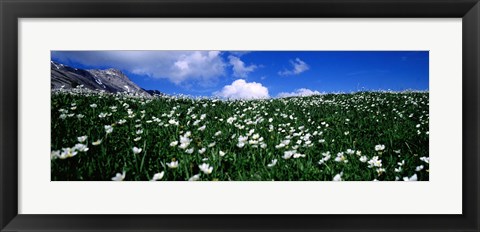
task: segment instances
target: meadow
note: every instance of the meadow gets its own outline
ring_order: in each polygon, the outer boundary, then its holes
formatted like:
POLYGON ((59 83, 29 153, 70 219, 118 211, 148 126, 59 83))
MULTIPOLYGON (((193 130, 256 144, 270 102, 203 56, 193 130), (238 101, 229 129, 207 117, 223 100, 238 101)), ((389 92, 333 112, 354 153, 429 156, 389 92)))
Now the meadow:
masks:
POLYGON ((231 100, 192 98, 180 96, 157 96, 153 97, 135 96, 123 93, 112 94, 79 88, 72 90, 52 90, 51 103, 51 181, 189 181, 392 181, 429 181, 429 92, 362 92, 347 94, 325 94, 312 96, 250 100, 231 100))

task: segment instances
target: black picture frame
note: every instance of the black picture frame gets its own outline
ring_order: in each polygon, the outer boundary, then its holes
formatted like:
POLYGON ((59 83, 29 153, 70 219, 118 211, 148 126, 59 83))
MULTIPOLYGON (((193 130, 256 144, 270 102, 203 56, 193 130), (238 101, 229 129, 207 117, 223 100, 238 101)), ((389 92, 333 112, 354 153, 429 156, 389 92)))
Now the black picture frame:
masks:
POLYGON ((141 1, 129 0, 110 1, 76 0, 0 0, 1 23, 0 92, 0 231, 7 231, 476 231, 480 231, 479 212, 479 182, 480 170, 479 148, 480 46, 480 5, 478 0, 299 0, 195 0, 145 0, 141 1), (18 92, 18 18, 61 18, 71 18, 176 17, 213 17, 217 18, 232 17, 246 18, 250 17, 261 18, 279 17, 284 18, 300 17, 313 18, 321 17, 418 18, 462 18, 463 75, 462 79, 463 135, 463 156, 462 201, 463 214, 459 215, 30 215, 18 214, 18 92))

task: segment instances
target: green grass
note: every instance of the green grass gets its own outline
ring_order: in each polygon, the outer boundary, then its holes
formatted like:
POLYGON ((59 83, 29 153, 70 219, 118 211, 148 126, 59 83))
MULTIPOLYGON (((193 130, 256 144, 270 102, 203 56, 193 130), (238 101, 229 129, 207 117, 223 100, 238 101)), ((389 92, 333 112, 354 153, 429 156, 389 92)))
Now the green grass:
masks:
POLYGON ((242 101, 229 101, 167 97, 144 98, 121 94, 117 95, 80 90, 52 92, 51 114, 52 118, 51 147, 53 156, 51 162, 51 180, 111 180, 116 174, 125 171, 125 180, 144 181, 150 180, 155 173, 165 172, 161 181, 184 181, 200 173, 200 180, 239 181, 329 181, 342 172, 341 179, 347 181, 395 180, 416 175, 419 180, 428 180, 429 164, 420 158, 429 156, 429 113, 428 92, 407 92, 403 93, 369 92, 350 94, 333 94, 277 99, 242 101), (62 157, 62 148, 71 148, 78 144, 86 144, 89 151, 79 152, 73 157, 62 157), (169 145, 188 132, 191 141, 185 149, 169 145), (369 160, 376 155, 383 162, 381 167, 369 167, 368 162, 360 162, 361 155, 369 160), (284 153, 291 150, 306 157, 284 159, 284 153), (213 167, 213 171, 208 175, 198 168, 203 162, 213 167), (347 162, 335 162, 338 152, 343 152, 347 162), (325 152, 330 152, 331 158, 322 164, 318 164, 325 152), (242 148, 238 146, 240 136, 249 136, 242 148), (275 147, 288 138, 290 142, 284 149, 275 147), (180 163, 174 170, 166 165, 174 160, 180 163), (385 149, 380 153, 374 149, 376 145, 384 145, 385 149), (105 125, 113 126, 112 133, 106 134, 105 125), (400 172, 394 171, 403 160, 404 164, 400 172), (141 152, 134 155, 133 147, 142 148, 141 152), (274 158, 278 162, 272 167, 267 166, 274 158), (85 142, 78 142, 80 136, 88 136, 85 142), (101 139, 102 144, 95 146, 91 143, 101 139), (355 150, 355 154, 346 154, 347 149, 355 150), (232 117, 237 118, 230 124, 227 120, 232 117), (416 170, 419 165, 425 166, 422 170, 416 170), (379 175, 378 168, 386 169, 379 175), (185 151, 194 148, 191 154, 185 151), (225 152, 225 156, 220 156, 220 151, 225 152), (197 130, 204 125, 204 131, 197 130), (198 153, 204 147, 205 153, 198 153), (119 120, 127 120, 119 125, 119 120), (99 117, 103 112, 107 116, 99 117), (93 109, 90 104, 97 104, 93 109), (77 118, 80 113, 84 118, 77 118))

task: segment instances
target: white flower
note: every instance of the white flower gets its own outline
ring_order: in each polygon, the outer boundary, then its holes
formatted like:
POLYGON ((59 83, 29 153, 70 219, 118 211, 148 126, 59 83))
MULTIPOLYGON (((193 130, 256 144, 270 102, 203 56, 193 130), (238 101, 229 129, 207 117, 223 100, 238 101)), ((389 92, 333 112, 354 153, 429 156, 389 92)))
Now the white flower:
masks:
POLYGON ((198 153, 201 154, 205 153, 206 149, 207 148, 202 148, 198 150, 198 153))
POLYGON ((279 145, 276 145, 277 150, 279 148, 281 148, 286 147, 290 142, 290 140, 288 139, 283 140, 279 145))
POLYGON ((331 155, 329 151, 325 152, 324 153, 323 151, 322 156, 326 157, 330 157, 331 155))
POLYGON ((241 142, 246 142, 248 140, 248 136, 239 136, 238 141, 241 142))
POLYGON ((170 124, 174 125, 178 125, 179 124, 178 121, 173 120, 175 119, 171 119, 167 122, 170 124))
POLYGON ((97 146, 101 144, 102 143, 102 139, 99 139, 99 140, 92 142, 93 147, 94 146, 97 146))
POLYGON ((217 143, 213 142, 209 144, 208 145, 209 149, 210 148, 215 146, 216 144, 217 143))
POLYGON ((377 168, 376 170, 379 176, 386 171, 384 168, 377 168))
POLYGON ((122 125, 122 124, 126 123, 126 120, 124 119, 122 119, 118 121, 118 124, 122 125))
POLYGON ((201 126, 203 127, 198 128, 199 131, 204 131, 206 127, 206 125, 201 126))
POLYGON ((126 176, 126 172, 124 170, 122 174, 118 173, 117 172, 116 176, 112 177, 111 180, 114 181, 122 181, 124 180, 126 176))
POLYGON ((136 133, 138 135, 143 133, 143 130, 139 129, 141 130, 137 130, 136 133))
POLYGON ((339 152, 338 154, 337 152, 337 157, 335 159, 336 162, 342 162, 347 163, 348 161, 344 155, 344 154, 343 152, 339 152))
POLYGON ((202 121, 199 120, 197 120, 193 122, 193 125, 196 126, 202 121))
POLYGON ((90 149, 86 146, 88 145, 82 144, 77 144, 74 146, 74 150, 75 149, 81 152, 86 152, 90 149))
POLYGON ((195 175, 190 178, 189 177, 189 181, 198 181, 200 178, 201 174, 197 174, 195 175))
POLYGON ((113 127, 109 125, 105 125, 104 128, 105 128, 105 132, 108 134, 112 133, 113 129, 113 127))
POLYGON ((331 158, 331 156, 330 152, 326 151, 328 152, 323 152, 322 154, 323 158, 317 163, 320 165, 322 165, 323 164, 331 158))
POLYGON ((346 153, 349 155, 351 155, 355 153, 355 150, 349 149, 347 149, 346 153))
POLYGON ((179 148, 184 149, 186 149, 189 145, 191 143, 191 139, 187 137, 190 135, 186 134, 184 136, 180 136, 180 143, 181 143, 179 147, 179 148))
POLYGON ((342 178, 343 172, 340 173, 335 175, 333 179, 333 181, 342 181, 342 178))
POLYGON ((194 152, 194 148, 190 148, 190 149, 185 150, 186 153, 191 154, 194 152))
POLYGON ((306 157, 306 155, 298 153, 296 153, 293 155, 293 159, 294 158, 306 157))
POLYGON ((141 140, 141 137, 136 137, 134 140, 135 142, 141 140))
POLYGON ((63 159, 69 158, 73 157, 79 153, 74 149, 76 148, 62 148, 62 152, 61 153, 59 157, 58 155, 58 158, 63 159))
POLYGON ((170 143, 171 148, 172 147, 177 146, 178 142, 179 141, 174 141, 170 143))
POLYGON ((162 172, 154 174, 153 179, 152 177, 151 181, 155 181, 160 180, 164 177, 164 171, 162 171, 162 172))
POLYGON ((237 145, 237 147, 241 148, 245 146, 245 143, 243 142, 238 142, 237 145))
POLYGON ((225 156, 226 152, 220 151, 219 150, 219 154, 221 157, 225 156))
POLYGON ((365 156, 361 156, 359 160, 364 163, 367 162, 368 158, 365 156))
POLYGON ((218 131, 213 135, 218 136, 222 134, 222 132, 220 131, 218 131))
POLYGON ((104 118, 109 115, 106 113, 102 113, 104 112, 100 113, 98 117, 100 118, 104 118))
POLYGON ((285 147, 285 144, 281 143, 281 144, 275 146, 276 149, 279 149, 285 147))
POLYGON ((343 133, 345 134, 343 135, 348 135, 349 133, 349 131, 347 131, 343 133))
POLYGON ((400 149, 398 150, 392 150, 395 152, 393 153, 400 154, 401 150, 400 149))
POLYGON ((234 117, 230 117, 227 119, 227 123, 232 124, 234 120, 235 122, 236 118, 234 117))
POLYGON ((420 160, 428 164, 429 164, 429 157, 420 157, 420 160))
POLYGON ((277 159, 275 159, 270 162, 272 163, 267 164, 267 167, 271 168, 272 167, 276 165, 277 161, 277 159))
POLYGON ((289 159, 294 155, 296 151, 292 151, 294 150, 290 151, 285 151, 283 157, 281 158, 285 159, 289 159))
POLYGON ((88 136, 79 136, 81 137, 77 137, 78 142, 82 143, 86 141, 87 137, 88 136))
POLYGON ((256 135, 255 133, 252 137, 253 140, 256 140, 260 137, 258 133, 256 135))
POLYGON ((417 176, 415 173, 413 176, 409 177, 404 177, 403 180, 406 181, 417 181, 417 176))
POLYGON ((141 148, 133 147, 132 150, 134 154, 138 154, 141 153, 142 149, 141 148))
POLYGON ((51 151, 51 158, 52 160, 58 158, 59 158, 60 154, 60 151, 56 150, 58 151, 51 151))
POLYGON ((173 161, 169 163, 166 163, 166 164, 169 168, 173 169, 178 167, 179 163, 178 161, 173 161))
POLYGON ((375 147, 375 151, 383 151, 385 149, 385 145, 376 145, 375 147))
POLYGON ((91 104, 90 107, 92 108, 96 108, 97 106, 97 104, 91 104))
POLYGON ((422 165, 418 166, 417 166, 415 170, 418 172, 419 171, 423 170, 424 166, 422 165))
POLYGON ((401 166, 399 167, 394 169, 395 172, 401 172, 402 171, 402 167, 401 166))
POLYGON ((213 166, 212 168, 209 164, 204 163, 198 166, 200 170, 206 174, 211 174, 213 170, 213 166))
POLYGON ((373 158, 368 161, 369 166, 368 166, 369 168, 376 167, 382 167, 382 160, 377 159, 379 158, 378 156, 374 156, 373 158))
POLYGON ((189 145, 191 144, 189 143, 181 143, 180 146, 177 146, 182 149, 186 149, 188 146, 189 145))

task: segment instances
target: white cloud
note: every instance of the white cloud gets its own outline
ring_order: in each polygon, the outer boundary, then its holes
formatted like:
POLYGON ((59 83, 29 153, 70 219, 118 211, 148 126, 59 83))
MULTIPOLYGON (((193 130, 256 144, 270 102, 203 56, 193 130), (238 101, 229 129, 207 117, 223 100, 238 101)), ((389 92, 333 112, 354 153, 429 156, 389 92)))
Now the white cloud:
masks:
POLYGON ((239 58, 235 56, 230 55, 228 58, 229 58, 229 62, 233 67, 233 76, 235 77, 246 78, 250 72, 252 72, 258 67, 255 65, 245 66, 245 63, 239 58))
POLYGON ((282 76, 293 75, 297 75, 308 70, 309 68, 308 64, 298 58, 297 58, 293 61, 292 59, 290 62, 292 66, 293 69, 289 70, 287 69, 282 70, 284 71, 279 71, 278 74, 282 76))
POLYGON ((181 84, 187 81, 193 81, 202 85, 208 85, 216 82, 218 78, 225 75, 225 68, 227 65, 222 58, 219 51, 68 51, 66 52, 52 52, 52 56, 61 61, 73 61, 88 66, 99 66, 110 67, 128 71, 140 75, 146 75, 153 78, 162 78, 167 79, 176 84, 181 84))
POLYGON ((258 99, 269 98, 268 88, 264 87, 261 83, 251 82, 247 82, 243 79, 239 79, 234 81, 231 85, 224 86, 222 90, 214 93, 214 95, 219 97, 231 99, 258 99))
POLYGON ((280 98, 284 97, 301 96, 307 96, 316 95, 320 94, 320 92, 315 90, 313 91, 309 89, 305 88, 302 88, 298 89, 293 92, 282 92, 277 95, 277 97, 281 97, 280 98))

